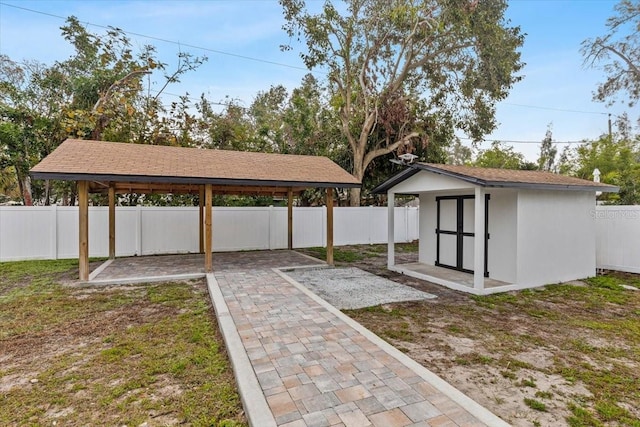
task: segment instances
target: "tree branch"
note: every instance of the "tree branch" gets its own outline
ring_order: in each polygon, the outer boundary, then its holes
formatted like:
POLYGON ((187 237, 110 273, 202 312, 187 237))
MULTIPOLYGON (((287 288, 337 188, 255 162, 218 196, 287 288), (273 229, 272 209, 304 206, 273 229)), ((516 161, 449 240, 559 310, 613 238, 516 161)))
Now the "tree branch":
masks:
POLYGON ((137 70, 131 72, 121 79, 113 83, 107 90, 98 100, 92 109, 92 113, 95 113, 109 98, 112 92, 119 88, 123 86, 130 80, 137 76, 151 73, 147 70, 137 70))
POLYGON ((364 169, 377 157, 387 154, 395 150, 402 145, 406 145, 410 143, 411 139, 419 137, 419 133, 415 131, 406 135, 402 138, 398 140, 394 143, 385 147, 376 149, 368 152, 364 157, 363 166, 364 169))

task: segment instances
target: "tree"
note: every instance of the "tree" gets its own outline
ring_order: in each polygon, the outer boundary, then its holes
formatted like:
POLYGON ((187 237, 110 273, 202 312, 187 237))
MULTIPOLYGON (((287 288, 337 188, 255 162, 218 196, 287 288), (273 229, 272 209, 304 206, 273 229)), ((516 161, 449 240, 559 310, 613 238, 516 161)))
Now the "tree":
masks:
POLYGON ((606 24, 608 32, 605 36, 588 39, 583 42, 581 51, 585 59, 585 64, 590 67, 601 67, 606 75, 606 80, 599 85, 594 95, 594 99, 602 102, 607 101, 613 103, 617 94, 622 91, 628 98, 629 106, 633 106, 640 98, 640 3, 636 0, 622 0, 614 8, 616 14, 608 19, 606 24))
POLYGON ((554 146, 552 135, 551 125, 549 125, 546 132, 544 139, 542 141, 540 149, 540 154, 537 163, 539 171, 540 170, 553 172, 557 172, 557 166, 555 162, 557 154, 557 147, 554 146))
POLYGON ((285 87, 281 85, 273 86, 267 91, 259 92, 255 98, 249 109, 248 114, 252 118, 255 129, 255 138, 253 151, 268 152, 279 152, 284 153, 288 152, 283 120, 288 97, 288 93, 285 87))
POLYGON ((155 48, 146 45, 140 54, 134 56, 129 40, 120 29, 111 28, 101 35, 89 33, 75 17, 70 17, 61 29, 64 37, 76 50, 69 59, 48 66, 35 61, 16 62, 0 54, 0 168, 4 171, 14 169, 25 206, 43 199, 45 205, 50 202, 52 188, 56 188, 64 203, 75 203, 74 183, 31 183, 28 172, 31 167, 58 146, 66 137, 167 144, 190 143, 191 139, 184 140, 189 133, 191 124, 184 115, 188 109, 182 102, 170 110, 164 109, 158 98, 169 84, 177 81, 182 74, 198 67, 206 58, 197 58, 185 53, 179 53, 176 69, 172 72, 155 58, 155 48), (147 92, 143 92, 143 78, 153 72, 161 72, 165 84, 158 90, 153 90, 151 81, 147 81, 147 92), (184 125, 172 127, 178 114, 184 125))
POLYGON ((473 163, 474 166, 488 168, 511 169, 532 170, 537 169, 537 165, 530 162, 525 161, 524 156, 520 153, 515 151, 513 147, 504 144, 498 141, 493 141, 490 149, 481 150, 473 163))
POLYGON ((178 82, 181 75, 197 68, 206 61, 207 57, 195 57, 189 53, 179 52, 175 70, 169 71, 168 66, 157 59, 155 47, 150 45, 143 46, 140 54, 134 55, 129 39, 121 29, 109 27, 105 34, 95 34, 88 32, 74 16, 67 18, 66 25, 61 28, 64 38, 74 46, 75 54, 67 60, 57 64, 66 77, 66 85, 70 100, 65 106, 66 120, 66 130, 76 137, 103 140, 128 141, 142 143, 171 143, 179 140, 167 137, 163 120, 167 113, 160 101, 160 96, 171 83, 178 82), (154 72, 162 73, 163 84, 156 91, 150 78, 154 72), (144 82, 145 76, 147 85, 145 91, 144 82))
POLYGON ((236 100, 228 99, 222 112, 215 112, 211 103, 203 97, 197 105, 200 116, 200 127, 205 135, 199 145, 204 148, 211 148, 244 151, 251 151, 248 142, 253 136, 252 125, 245 108, 240 105, 236 100))
MULTIPOLYGON (((341 14, 331 2, 326 2, 320 13, 308 13, 304 0, 280 0, 287 23, 283 27, 292 38, 306 39, 306 51, 300 55, 309 69, 319 68, 327 72, 332 105, 337 111, 342 133, 349 147, 354 177, 362 180, 368 167, 374 159, 406 147, 439 143, 429 138, 429 129, 421 128, 417 111, 428 111, 438 116, 452 117, 451 124, 478 140, 495 127, 494 104, 507 96, 509 88, 521 78, 515 75, 522 67, 518 50, 524 41, 518 27, 509 27, 503 15, 507 6, 504 0, 471 1, 467 0, 346 0, 346 13, 341 14)), ((351 205, 360 205, 360 190, 351 191, 351 205)))
POLYGON ((629 205, 640 204, 640 140, 637 135, 634 139, 618 138, 621 134, 617 132, 612 139, 607 134, 594 141, 587 141, 576 148, 573 173, 576 177, 593 180, 593 171, 597 168, 601 174, 601 182, 615 185, 620 187, 619 193, 603 193, 599 198, 607 203, 629 205))
POLYGON ((300 86, 294 89, 289 97, 283 120, 285 125, 286 135, 287 152, 294 154, 329 156, 334 160, 341 164, 345 157, 343 141, 335 111, 329 104, 327 92, 312 74, 308 74, 302 78, 300 86))
POLYGON ((456 138, 453 144, 449 148, 447 158, 447 163, 455 165, 464 165, 472 163, 472 158, 473 152, 471 148, 463 145, 460 139, 456 138))
MULTIPOLYGON (((61 88, 61 75, 57 69, 48 67, 36 61, 26 61, 20 64, 4 55, 0 55, 0 149, 0 168, 14 170, 22 201, 26 205, 33 205, 33 189, 28 170, 43 156, 49 153, 63 137, 64 133, 61 128, 62 114, 60 107, 64 94, 61 88)), ((45 185, 45 203, 49 203, 48 192, 49 186, 45 185)))

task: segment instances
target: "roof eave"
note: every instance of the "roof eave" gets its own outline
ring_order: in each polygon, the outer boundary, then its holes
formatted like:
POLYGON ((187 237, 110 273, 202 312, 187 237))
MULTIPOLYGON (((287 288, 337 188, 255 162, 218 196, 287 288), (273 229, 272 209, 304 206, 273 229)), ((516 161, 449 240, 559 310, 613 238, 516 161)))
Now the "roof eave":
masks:
POLYGON ((158 183, 181 184, 205 184, 222 185, 255 186, 295 187, 318 188, 360 188, 361 184, 357 183, 337 182, 318 182, 296 181, 272 180, 240 179, 211 178, 201 177, 178 177, 164 176, 130 175, 94 174, 82 174, 58 172, 45 172, 31 171, 30 174, 33 179, 52 180, 81 181, 100 181, 123 182, 158 183))
POLYGON ((387 192, 391 188, 419 172, 419 169, 415 168, 414 165, 407 165, 407 168, 388 179, 384 181, 370 191, 374 194, 383 194, 387 192))
POLYGON ((614 193, 619 191, 619 187, 606 185, 601 186, 591 185, 579 185, 557 184, 533 183, 512 182, 492 181, 487 181, 484 186, 490 188, 517 188, 537 190, 553 190, 576 191, 610 192, 614 193))
POLYGON ((614 193, 619 191, 619 187, 608 185, 580 185, 558 184, 532 183, 526 183, 510 181, 488 181, 453 172, 440 169, 426 164, 417 163, 408 165, 406 169, 387 180, 373 189, 371 193, 378 194, 384 193, 398 184, 416 174, 418 171, 423 170, 452 178, 483 187, 492 188, 518 188, 536 190, 586 191, 592 191, 609 192, 614 193))

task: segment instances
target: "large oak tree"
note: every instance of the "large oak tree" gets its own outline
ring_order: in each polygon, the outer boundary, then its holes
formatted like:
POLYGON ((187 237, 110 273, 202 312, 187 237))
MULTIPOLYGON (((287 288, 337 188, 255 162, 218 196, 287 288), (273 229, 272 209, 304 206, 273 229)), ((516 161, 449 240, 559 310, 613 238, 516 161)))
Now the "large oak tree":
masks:
MULTIPOLYGON (((348 0, 336 6, 328 0, 318 13, 310 12, 304 0, 280 0, 287 23, 284 28, 291 38, 306 41, 306 50, 301 55, 307 67, 326 72, 333 106, 337 111, 343 136, 347 141, 353 161, 352 173, 362 181, 368 165, 376 158, 397 150, 410 151, 414 144, 429 145, 429 130, 423 127, 424 122, 416 113, 451 117, 452 125, 478 140, 495 128, 495 103, 506 97, 511 86, 521 78, 516 75, 522 66, 518 50, 524 40, 518 27, 511 26, 504 16, 507 5, 505 0, 348 0)), ((360 205, 360 190, 351 192, 350 205, 360 205)))

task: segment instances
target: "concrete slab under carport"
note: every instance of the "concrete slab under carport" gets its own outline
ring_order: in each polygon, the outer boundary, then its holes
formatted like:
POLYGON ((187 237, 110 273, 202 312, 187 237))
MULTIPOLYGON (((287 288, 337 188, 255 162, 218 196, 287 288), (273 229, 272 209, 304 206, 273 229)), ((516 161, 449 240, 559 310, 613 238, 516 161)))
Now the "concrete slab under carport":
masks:
MULTIPOLYGON (((92 272, 87 284, 100 285, 158 282, 182 280, 189 280, 206 277, 203 254, 175 254, 171 255, 157 255, 126 257, 107 260, 92 272)), ((285 266, 297 267, 302 266, 327 266, 325 262, 291 250, 271 250, 265 251, 223 252, 213 254, 213 271, 280 267, 285 266)))

